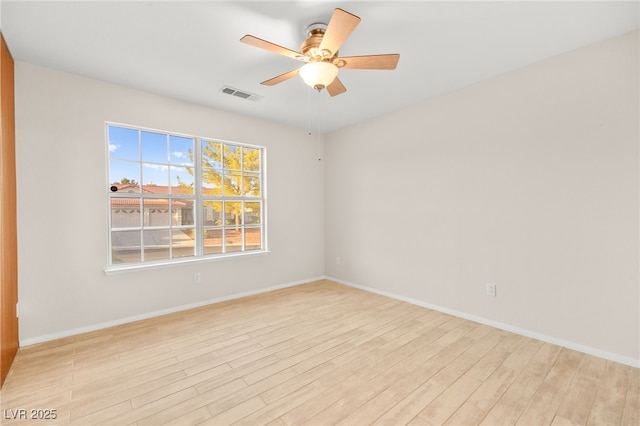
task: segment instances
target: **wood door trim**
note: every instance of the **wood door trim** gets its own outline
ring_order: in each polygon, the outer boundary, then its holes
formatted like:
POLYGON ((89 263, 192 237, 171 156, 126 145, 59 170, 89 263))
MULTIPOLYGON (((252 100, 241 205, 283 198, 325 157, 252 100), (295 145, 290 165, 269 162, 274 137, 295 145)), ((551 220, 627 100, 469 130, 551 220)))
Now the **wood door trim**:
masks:
POLYGON ((1 264, 0 283, 0 387, 3 384, 18 349, 18 322, 16 309, 17 297, 17 228, 16 182, 15 147, 14 71, 14 63, 4 39, 0 33, 0 260, 1 264))

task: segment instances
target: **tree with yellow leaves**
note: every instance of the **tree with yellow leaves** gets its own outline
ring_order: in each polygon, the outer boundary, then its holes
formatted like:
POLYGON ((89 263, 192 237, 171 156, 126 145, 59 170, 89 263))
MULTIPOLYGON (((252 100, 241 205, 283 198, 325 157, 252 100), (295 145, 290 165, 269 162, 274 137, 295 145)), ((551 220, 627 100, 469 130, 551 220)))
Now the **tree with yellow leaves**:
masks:
MULTIPOLYGON (((260 169, 261 159, 261 150, 257 148, 227 144, 214 141, 202 141, 202 188, 203 196, 250 197, 260 197, 262 190, 260 169)), ((237 228, 241 223, 243 213, 241 201, 226 201, 224 225, 235 224, 237 228)), ((259 203, 245 203, 245 211, 250 212, 259 219, 260 214, 259 203)), ((220 202, 212 201, 205 201, 205 205, 219 213, 222 207, 220 202)))

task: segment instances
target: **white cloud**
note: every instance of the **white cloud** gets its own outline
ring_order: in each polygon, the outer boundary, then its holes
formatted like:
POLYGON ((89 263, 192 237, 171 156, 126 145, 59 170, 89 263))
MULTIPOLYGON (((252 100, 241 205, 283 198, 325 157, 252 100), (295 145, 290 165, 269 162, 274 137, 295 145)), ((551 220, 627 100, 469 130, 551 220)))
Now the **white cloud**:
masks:
POLYGON ((167 171, 169 167, 165 165, 143 163, 143 166, 149 168, 156 170, 167 171))
POLYGON ((109 150, 109 152, 115 152, 119 147, 118 145, 114 144, 109 144, 108 148, 109 150))

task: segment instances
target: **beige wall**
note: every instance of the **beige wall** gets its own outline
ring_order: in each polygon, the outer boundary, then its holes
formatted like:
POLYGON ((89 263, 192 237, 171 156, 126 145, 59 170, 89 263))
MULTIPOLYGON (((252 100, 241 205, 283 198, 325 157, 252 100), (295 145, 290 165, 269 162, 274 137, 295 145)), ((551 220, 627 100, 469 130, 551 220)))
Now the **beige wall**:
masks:
POLYGON ((23 63, 16 63, 16 135, 17 151, 20 323, 20 340, 24 344, 113 323, 129 318, 234 295, 316 278, 324 274, 323 163, 318 161, 323 139, 309 137, 306 131, 197 106, 23 63), (267 153, 269 254, 106 276, 104 272, 107 260, 106 147, 104 121, 109 121, 265 146, 267 153), (192 282, 194 272, 201 272, 202 283, 197 285, 192 282))
POLYGON ((331 277, 511 328, 640 366, 639 241, 639 32, 635 32, 583 48, 467 88, 326 136, 326 273, 331 277), (485 283, 497 283, 497 298, 485 296, 485 283))

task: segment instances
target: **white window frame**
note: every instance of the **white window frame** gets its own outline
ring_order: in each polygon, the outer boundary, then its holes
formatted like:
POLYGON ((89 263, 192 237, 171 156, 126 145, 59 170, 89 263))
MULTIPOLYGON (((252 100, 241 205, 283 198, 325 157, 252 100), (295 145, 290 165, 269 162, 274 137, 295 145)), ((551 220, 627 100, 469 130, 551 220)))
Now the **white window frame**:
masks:
MULTIPOLYGON (((220 260, 242 256, 251 256, 268 254, 267 221, 266 171, 267 157, 266 147, 215 138, 197 136, 113 122, 105 122, 106 162, 106 172, 107 190, 106 202, 107 210, 108 256, 105 274, 110 274, 136 270, 181 265, 196 262, 220 260), (134 130, 140 132, 151 132, 176 137, 193 139, 194 159, 194 195, 151 194, 115 192, 111 191, 109 136, 109 130, 111 126, 134 130), (142 210, 145 199, 169 199, 170 205, 173 200, 186 199, 194 199, 194 211, 195 252, 193 256, 125 263, 112 263, 112 231, 124 230, 127 228, 112 228, 112 198, 130 198, 140 200, 142 210), (260 150, 260 169, 258 173, 260 181, 260 196, 210 195, 203 196, 202 185, 202 142, 211 142, 240 147, 241 151, 243 147, 260 150), (220 212, 222 219, 222 223, 219 228, 222 232, 223 242, 223 253, 205 254, 204 237, 204 205, 205 201, 228 202, 242 202, 244 211, 244 203, 254 203, 259 202, 261 207, 259 225, 244 223, 244 216, 241 226, 243 231, 242 246, 240 251, 225 252, 226 248, 224 241, 226 231, 230 225, 226 225, 224 209, 220 212), (261 248, 245 251, 245 245, 246 241, 244 237, 246 228, 259 228, 261 237, 261 248)), ((141 234, 140 252, 144 253, 144 242, 141 237, 145 230, 168 229, 170 233, 175 229, 184 229, 184 226, 168 224, 168 226, 154 227, 145 226, 142 222, 138 228, 132 227, 131 230, 138 230, 141 234)), ((136 162, 142 165, 143 161, 140 157, 136 162)), ((172 247, 170 243, 169 248, 171 253, 172 247)))

